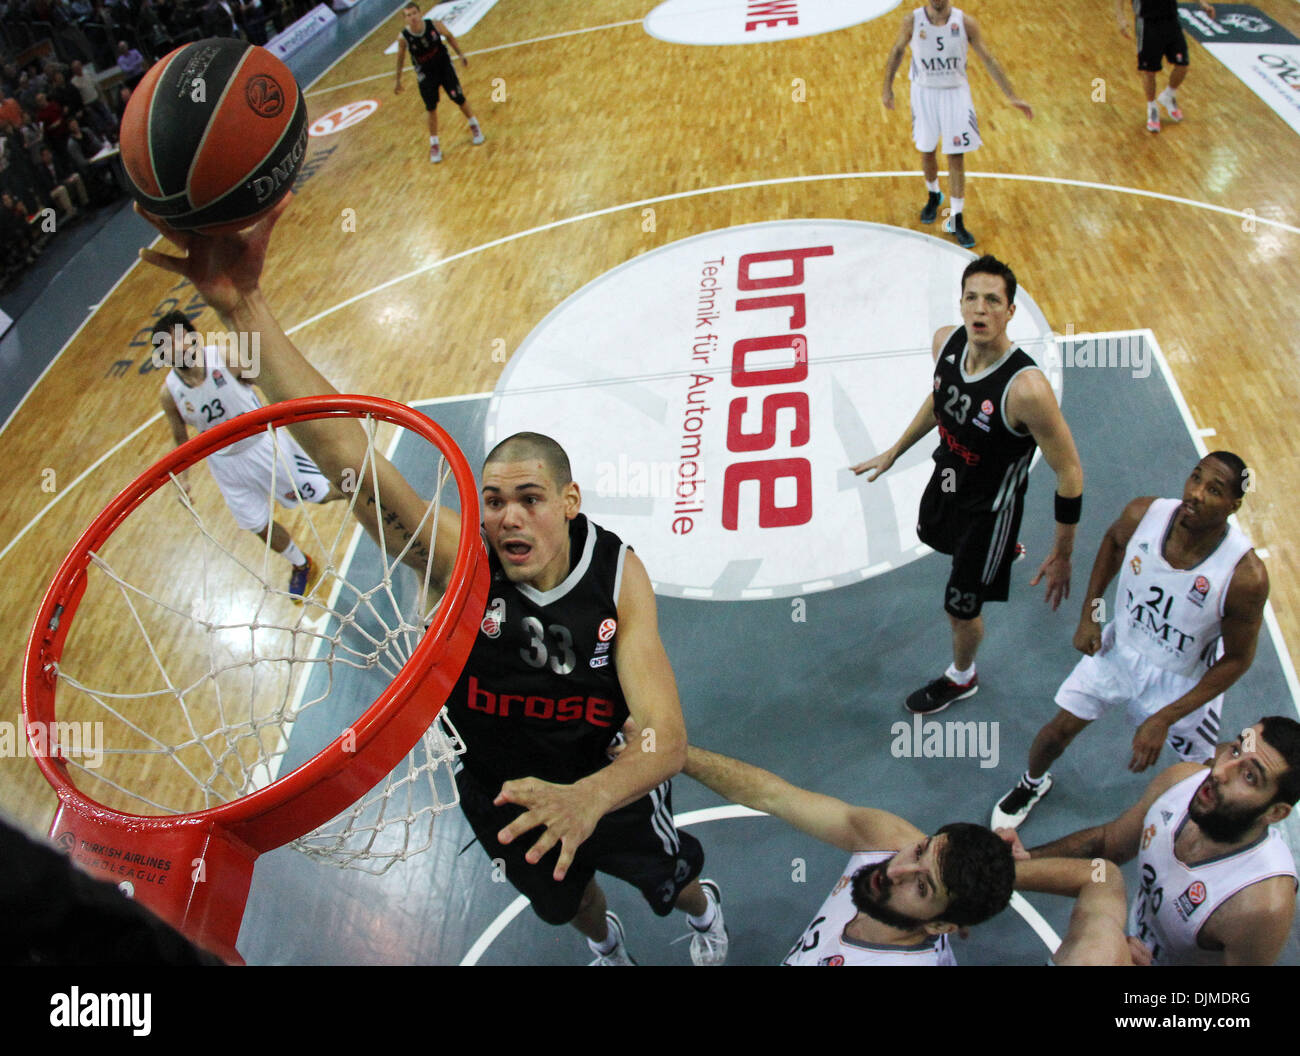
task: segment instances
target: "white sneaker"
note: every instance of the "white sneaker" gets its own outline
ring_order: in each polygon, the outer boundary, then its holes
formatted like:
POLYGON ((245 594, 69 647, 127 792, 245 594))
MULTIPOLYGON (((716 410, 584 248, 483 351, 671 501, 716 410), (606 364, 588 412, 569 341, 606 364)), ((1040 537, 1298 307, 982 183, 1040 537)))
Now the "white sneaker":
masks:
POLYGON ((1176 99, 1171 89, 1167 88, 1157 96, 1157 101, 1168 113, 1170 119, 1175 122, 1180 122, 1183 118, 1183 113, 1177 104, 1176 99))
POLYGON ((690 952, 693 964, 697 966, 719 966, 725 963, 729 946, 729 934, 726 929, 721 908, 720 890, 716 883, 707 879, 702 879, 699 884, 711 896, 715 908, 714 919, 707 929, 701 930, 692 925, 690 952))
POLYGON ((1017 784, 995 807, 992 813, 990 828, 994 829, 1005 828, 1017 829, 1026 819, 1033 808, 1052 788, 1053 782, 1049 771, 1037 787, 1032 787, 1022 778, 1017 784))
POLYGON ((481 127, 476 125, 471 127, 472 137, 472 143, 475 145, 480 145, 485 142, 485 137, 481 129, 481 127))
POLYGON ((607 927, 617 938, 616 944, 612 951, 606 954, 600 954, 592 941, 588 938, 588 945, 597 956, 595 960, 590 962, 589 966, 635 966, 636 962, 631 957, 626 948, 623 928, 619 919, 613 912, 607 911, 606 916, 607 927))
POLYGON ((440 163, 443 159, 441 149, 440 151, 440 146, 432 146, 430 152, 430 163, 440 163))

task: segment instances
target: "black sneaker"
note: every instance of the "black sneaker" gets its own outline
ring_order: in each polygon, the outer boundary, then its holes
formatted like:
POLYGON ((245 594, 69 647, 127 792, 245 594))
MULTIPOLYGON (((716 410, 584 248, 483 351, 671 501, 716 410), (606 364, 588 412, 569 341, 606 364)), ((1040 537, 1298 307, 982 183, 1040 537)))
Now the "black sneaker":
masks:
POLYGON ((1016 786, 996 805, 992 813, 990 827, 994 829, 1003 828, 1017 829, 1026 819, 1033 808, 1052 788, 1053 782, 1050 773, 1046 773, 1036 787, 1028 784, 1023 776, 1016 786))
POLYGON ((908 696, 906 703, 906 709, 915 714, 932 714, 942 711, 954 702, 974 695, 978 690, 978 676, 973 674, 969 682, 960 684, 952 682, 946 675, 935 680, 908 696))
POLYGON ((963 248, 970 248, 975 246, 976 242, 975 238, 965 227, 962 221, 962 214, 956 214, 953 223, 953 233, 956 240, 963 248))
POLYGON ((927 202, 920 214, 920 218, 921 222, 926 224, 933 223, 937 217, 939 207, 945 198, 942 192, 929 192, 927 202))

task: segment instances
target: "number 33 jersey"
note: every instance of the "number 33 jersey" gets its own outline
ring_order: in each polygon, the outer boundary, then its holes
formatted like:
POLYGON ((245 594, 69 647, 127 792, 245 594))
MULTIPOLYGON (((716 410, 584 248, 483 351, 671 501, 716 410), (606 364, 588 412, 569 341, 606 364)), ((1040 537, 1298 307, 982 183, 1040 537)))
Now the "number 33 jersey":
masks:
POLYGON ((618 537, 578 515, 570 524, 571 571, 557 587, 545 592, 509 581, 495 552, 488 546, 492 580, 489 600, 473 650, 446 707, 466 746, 463 765, 475 777, 488 785, 526 776, 568 785, 608 764, 607 750, 630 714, 616 672, 617 602, 627 547, 618 537))
POLYGON ((930 941, 918 946, 897 946, 865 943, 845 936, 845 929, 858 913, 851 896, 852 877, 862 868, 892 858, 897 851, 860 851, 853 854, 842 876, 814 919, 783 961, 785 966, 956 966, 956 961, 947 935, 937 935, 930 941))
POLYGON ((1221 623, 1227 591, 1238 562, 1253 548, 1249 538, 1231 524, 1216 549, 1193 569, 1175 569, 1164 559, 1163 548, 1182 503, 1178 499, 1158 499, 1152 502, 1127 545, 1116 596, 1118 608, 1116 639, 1119 645, 1133 650, 1158 667, 1189 678, 1198 678, 1214 663, 1220 650, 1221 623))

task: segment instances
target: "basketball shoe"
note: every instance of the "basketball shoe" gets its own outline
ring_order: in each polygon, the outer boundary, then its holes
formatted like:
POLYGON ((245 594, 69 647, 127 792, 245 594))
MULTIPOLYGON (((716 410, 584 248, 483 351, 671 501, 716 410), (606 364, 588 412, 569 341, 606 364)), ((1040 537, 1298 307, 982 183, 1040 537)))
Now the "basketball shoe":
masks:
POLYGON ((475 145, 482 145, 485 141, 485 137, 479 125, 475 122, 470 125, 470 129, 472 133, 472 143, 475 145))
POLYGON ((996 805, 992 813, 990 825, 991 829, 1006 828, 1017 829, 1026 819, 1033 808, 1052 789, 1053 781, 1049 772, 1045 774, 1037 786, 1030 785, 1023 776, 1016 786, 996 805))
POLYGON ((321 579, 323 571, 308 555, 304 565, 294 567, 291 571, 289 582, 288 591, 294 604, 301 605, 305 597, 309 596, 321 579))
POLYGON ((927 202, 920 214, 920 218, 921 222, 926 224, 933 223, 937 217, 939 207, 944 200, 944 196, 942 192, 929 192, 927 202))
POLYGON ((957 701, 973 696, 978 690, 978 675, 972 675, 970 681, 965 683, 956 683, 949 679, 946 674, 909 695, 906 700, 906 709, 915 714, 927 715, 938 713, 957 701))
POLYGON ((609 931, 616 939, 616 944, 610 952, 601 954, 591 939, 587 940, 592 952, 597 954, 596 959, 590 962, 589 966, 635 966, 636 962, 631 957, 626 948, 624 930, 618 917, 612 912, 607 911, 606 920, 609 931))
POLYGON ((692 961, 695 966, 719 966, 725 963, 729 946, 729 935, 724 922, 721 907, 720 889, 715 881, 701 878, 700 885, 714 904, 714 919, 708 928, 700 929, 691 923, 692 928, 690 951, 692 961))
POLYGON ((1183 113, 1178 106, 1173 90, 1168 87, 1157 96, 1157 102, 1166 109, 1171 120, 1175 122, 1180 122, 1183 118, 1183 113))
POLYGON ((442 153, 439 145, 432 145, 430 151, 430 163, 440 163, 443 159, 442 153))

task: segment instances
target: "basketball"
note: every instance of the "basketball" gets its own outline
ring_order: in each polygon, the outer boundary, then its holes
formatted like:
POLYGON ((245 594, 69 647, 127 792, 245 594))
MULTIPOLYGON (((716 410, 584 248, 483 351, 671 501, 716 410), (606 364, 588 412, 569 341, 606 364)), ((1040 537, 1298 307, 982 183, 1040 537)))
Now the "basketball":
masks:
POLYGON ((212 38, 185 45, 162 58, 148 71, 129 100, 122 119, 120 141, 123 163, 139 206, 179 230, 217 233, 245 228, 273 208, 291 188, 307 149, 306 103, 290 70, 268 50, 236 39, 212 38))

